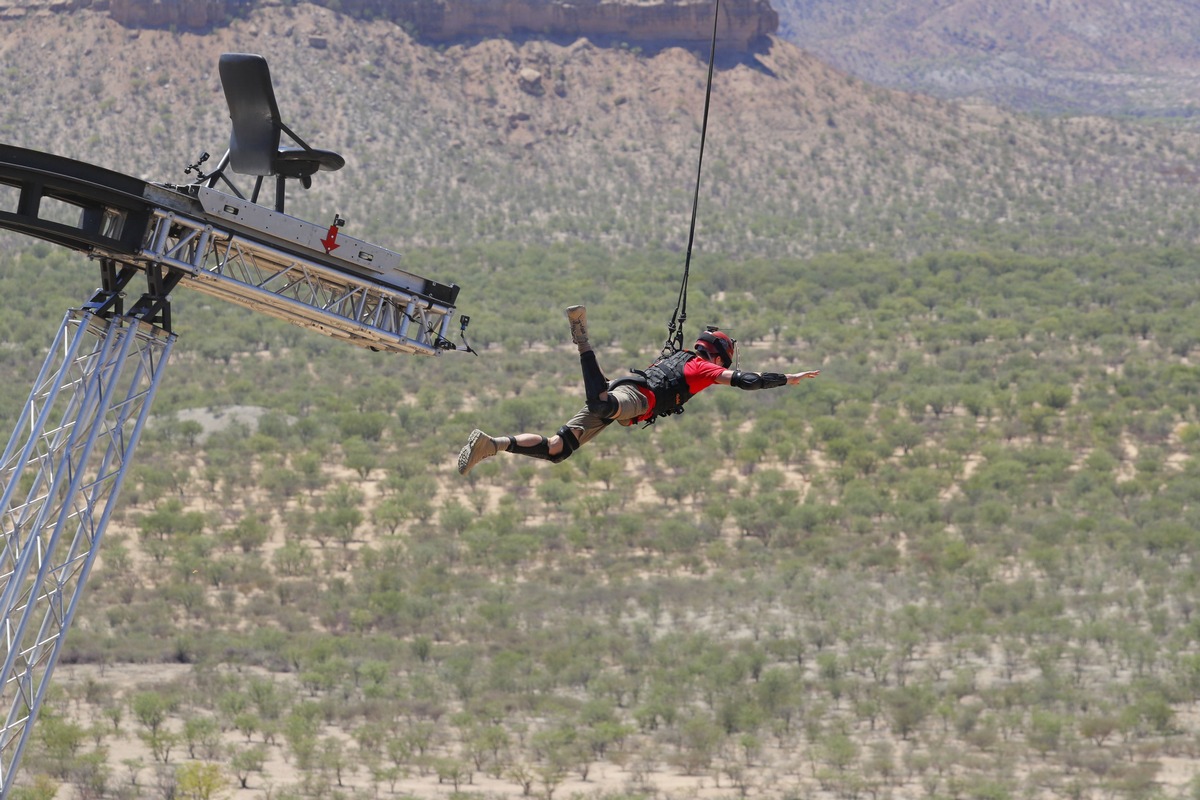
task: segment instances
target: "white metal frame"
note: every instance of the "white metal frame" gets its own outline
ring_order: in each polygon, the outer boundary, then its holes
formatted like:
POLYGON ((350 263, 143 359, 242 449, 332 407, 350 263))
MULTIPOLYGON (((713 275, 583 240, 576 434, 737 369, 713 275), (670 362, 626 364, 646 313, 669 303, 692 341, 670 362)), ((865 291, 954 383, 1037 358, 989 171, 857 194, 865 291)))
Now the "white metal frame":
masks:
POLYGON ((387 286, 303 258, 247 236, 180 213, 159 208, 154 211, 146 243, 139 257, 154 267, 162 264, 185 274, 182 284, 210 295, 366 348, 435 356, 445 347, 454 307, 404 289, 387 286))
POLYGON ((6 647, 0 677, 4 717, 0 735, 0 798, 6 798, 81 596, 176 336, 130 316, 115 315, 105 319, 88 310, 72 309, 66 315, 0 463, 0 532, 3 548, 0 554, 0 629, 6 647))

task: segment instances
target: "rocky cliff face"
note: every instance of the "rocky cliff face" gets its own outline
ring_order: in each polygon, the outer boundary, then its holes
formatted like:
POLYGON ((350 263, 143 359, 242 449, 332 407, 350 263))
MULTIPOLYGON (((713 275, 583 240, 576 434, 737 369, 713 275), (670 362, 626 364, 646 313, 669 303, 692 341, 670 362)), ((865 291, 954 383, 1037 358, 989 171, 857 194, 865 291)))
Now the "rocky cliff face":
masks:
POLYGON ((131 27, 174 27, 194 29, 208 28, 225 22, 234 4, 226 0, 100 0, 100 4, 108 4, 111 16, 121 24, 131 27))
MULTIPOLYGON (((378 13, 388 10, 414 26, 417 36, 434 40, 445 40, 501 34, 505 35, 529 33, 556 36, 587 37, 617 37, 632 42, 708 42, 712 37, 713 0, 506 0, 479 2, 475 0, 418 0, 399 9, 384 0, 356 0, 357 4, 378 13)), ((725 0, 721 5, 718 33, 721 42, 745 49, 757 39, 778 30, 779 19, 768 0, 725 0)))
MULTIPOLYGON (((714 0, 409 0, 400 4, 391 0, 337 0, 336 7, 346 14, 392 19, 422 39, 439 42, 494 36, 533 35, 611 39, 642 45, 709 42, 712 34, 714 0)), ((128 27, 204 29, 224 24, 231 18, 255 6, 256 0, 9 0, 0 0, 0 19, 24 17, 41 13, 67 13, 85 8, 110 14, 114 20, 128 27)), ((744 49, 778 29, 780 19, 768 0, 722 0, 717 33, 723 46, 744 49)), ((331 5, 333 0, 317 0, 317 5, 331 5)))

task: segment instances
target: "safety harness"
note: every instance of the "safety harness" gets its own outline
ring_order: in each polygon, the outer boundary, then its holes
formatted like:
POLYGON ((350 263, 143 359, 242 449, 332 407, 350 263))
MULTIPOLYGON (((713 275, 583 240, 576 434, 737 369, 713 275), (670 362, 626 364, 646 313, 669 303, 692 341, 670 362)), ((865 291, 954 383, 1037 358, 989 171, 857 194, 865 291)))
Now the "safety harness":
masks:
POLYGON ((691 350, 677 350, 661 357, 643 370, 631 369, 631 375, 617 379, 610 384, 610 390, 621 385, 635 385, 649 390, 655 398, 655 406, 649 417, 644 422, 645 426, 652 424, 660 417, 683 413, 685 404, 692 396, 684 375, 684 367, 688 361, 699 356, 691 350))

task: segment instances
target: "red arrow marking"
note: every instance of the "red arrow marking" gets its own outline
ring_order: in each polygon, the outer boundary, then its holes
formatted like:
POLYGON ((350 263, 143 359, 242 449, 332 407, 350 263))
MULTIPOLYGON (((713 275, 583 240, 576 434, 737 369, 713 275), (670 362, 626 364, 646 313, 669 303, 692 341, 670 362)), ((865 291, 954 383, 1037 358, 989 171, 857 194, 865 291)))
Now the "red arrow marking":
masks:
POLYGON ((339 231, 337 224, 330 226, 326 237, 321 242, 327 254, 340 246, 336 241, 339 231))

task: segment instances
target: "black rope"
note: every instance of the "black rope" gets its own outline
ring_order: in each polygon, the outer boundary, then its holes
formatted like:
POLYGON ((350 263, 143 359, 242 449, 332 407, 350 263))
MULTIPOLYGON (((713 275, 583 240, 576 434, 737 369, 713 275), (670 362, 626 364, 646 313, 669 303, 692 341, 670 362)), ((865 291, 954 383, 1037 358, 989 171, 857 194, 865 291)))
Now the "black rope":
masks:
POLYGON ((663 355, 684 349, 684 325, 687 317, 686 306, 691 257, 695 235, 704 150, 708 122, 715 61, 715 50, 717 38, 719 17, 719 0, 715 0, 713 30, 710 48, 709 64, 696 179, 686 257, 677 304, 668 327, 668 336, 662 352, 663 355))

